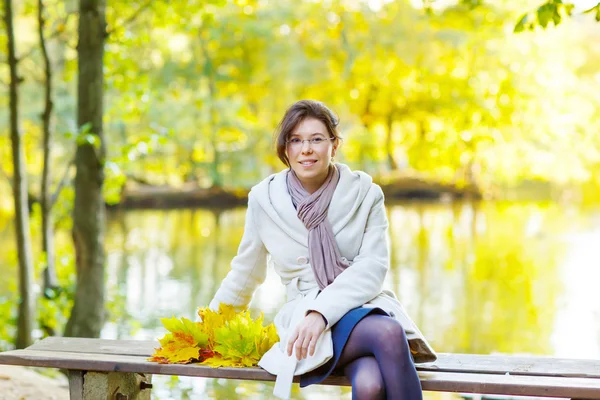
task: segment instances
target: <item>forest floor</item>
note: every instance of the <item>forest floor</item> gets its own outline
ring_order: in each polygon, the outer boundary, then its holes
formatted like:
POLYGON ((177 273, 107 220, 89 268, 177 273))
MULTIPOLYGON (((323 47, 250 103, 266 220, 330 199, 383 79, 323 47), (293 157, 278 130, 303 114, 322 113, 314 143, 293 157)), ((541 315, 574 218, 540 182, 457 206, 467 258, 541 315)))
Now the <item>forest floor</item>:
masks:
POLYGON ((0 400, 69 400, 68 379, 61 374, 55 379, 43 375, 30 368, 15 366, 0 365, 0 400))

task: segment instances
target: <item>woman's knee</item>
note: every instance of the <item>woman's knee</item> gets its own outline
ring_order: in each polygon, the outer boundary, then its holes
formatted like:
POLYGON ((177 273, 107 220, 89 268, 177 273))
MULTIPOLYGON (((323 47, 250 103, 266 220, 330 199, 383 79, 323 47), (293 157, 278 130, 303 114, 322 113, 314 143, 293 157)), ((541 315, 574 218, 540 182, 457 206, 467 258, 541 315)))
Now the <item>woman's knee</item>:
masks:
POLYGON ((390 317, 381 316, 377 327, 379 334, 378 342, 390 351, 399 352, 407 352, 409 349, 406 334, 401 324, 396 320, 390 317))
POLYGON ((352 398, 360 400, 364 399, 373 400, 385 399, 385 388, 383 380, 361 380, 356 383, 356 387, 353 383, 352 391, 353 395, 352 398))
POLYGON ((385 386, 379 365, 374 357, 361 357, 353 362, 345 368, 345 373, 351 381, 352 387, 353 399, 385 399, 385 386))

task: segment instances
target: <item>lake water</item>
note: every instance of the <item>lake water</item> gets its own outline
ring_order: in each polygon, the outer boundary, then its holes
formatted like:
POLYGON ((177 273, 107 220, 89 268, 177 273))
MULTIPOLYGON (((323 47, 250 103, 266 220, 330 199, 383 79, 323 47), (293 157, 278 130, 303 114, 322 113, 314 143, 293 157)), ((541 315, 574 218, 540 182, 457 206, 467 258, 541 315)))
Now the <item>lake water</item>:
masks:
MULTIPOLYGON (((535 354, 582 358, 600 358, 600 207, 586 207, 537 202, 456 202, 452 203, 395 203, 387 205, 392 249, 392 264, 384 286, 394 290, 431 345, 439 352, 535 354)), ((245 208, 219 211, 200 209, 114 211, 109 214, 107 233, 107 259, 108 293, 113 302, 111 319, 101 334, 106 338, 156 339, 165 333, 158 318, 176 316, 194 318, 197 307, 207 305, 229 268, 229 262, 236 252, 243 230, 245 208)), ((156 399, 238 398, 242 399, 269 398, 273 385, 261 383, 154 376, 156 399)), ((270 321, 284 300, 284 289, 275 273, 269 271, 266 281, 258 290, 251 305, 254 310, 262 310, 270 321)), ((349 389, 319 386, 301 390, 294 388, 296 399, 350 398, 349 389)), ((461 397, 451 394, 426 394, 428 399, 455 399, 461 397)))

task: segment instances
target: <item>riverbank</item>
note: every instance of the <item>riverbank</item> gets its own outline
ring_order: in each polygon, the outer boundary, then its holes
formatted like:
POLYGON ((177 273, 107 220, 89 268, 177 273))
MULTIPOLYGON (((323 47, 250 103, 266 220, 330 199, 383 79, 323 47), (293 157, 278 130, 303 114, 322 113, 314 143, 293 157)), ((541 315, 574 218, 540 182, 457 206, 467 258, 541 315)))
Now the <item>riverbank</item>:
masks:
MULTIPOLYGON (((179 187, 147 185, 129 181, 125 186, 121 195, 121 201, 116 207, 129 209, 136 208, 150 208, 159 209, 193 207, 228 208, 246 205, 249 189, 245 188, 232 189, 215 187, 211 188, 202 188, 193 183, 188 183, 179 187)), ((456 184, 435 181, 416 175, 407 175, 399 176, 382 176, 373 180, 381 186, 387 199, 392 200, 412 199, 431 200, 436 200, 447 197, 461 199, 466 197, 480 199, 482 196, 478 188, 461 186, 456 184)))
POLYGON ((0 400, 65 400, 69 399, 68 380, 62 375, 55 379, 42 375, 32 369, 18 366, 14 366, 0 365, 0 400))

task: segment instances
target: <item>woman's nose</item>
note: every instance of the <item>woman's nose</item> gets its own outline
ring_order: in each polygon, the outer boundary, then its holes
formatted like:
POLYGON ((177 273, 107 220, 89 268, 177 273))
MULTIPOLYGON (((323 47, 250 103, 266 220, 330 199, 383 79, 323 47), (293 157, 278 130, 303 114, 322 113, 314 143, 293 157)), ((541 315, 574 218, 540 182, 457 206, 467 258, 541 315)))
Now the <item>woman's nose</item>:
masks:
POLYGON ((312 151, 312 147, 310 143, 310 141, 306 141, 302 143, 302 154, 310 154, 312 151))

